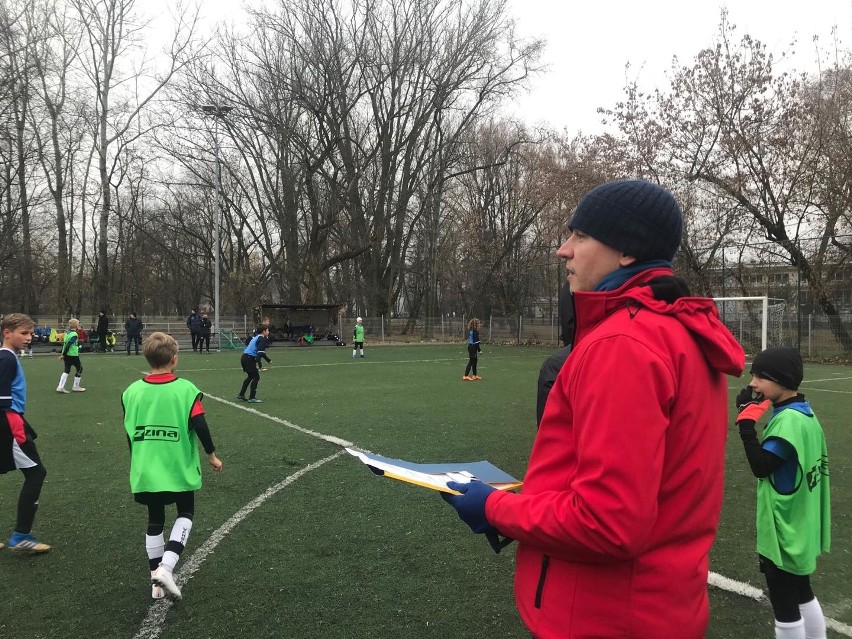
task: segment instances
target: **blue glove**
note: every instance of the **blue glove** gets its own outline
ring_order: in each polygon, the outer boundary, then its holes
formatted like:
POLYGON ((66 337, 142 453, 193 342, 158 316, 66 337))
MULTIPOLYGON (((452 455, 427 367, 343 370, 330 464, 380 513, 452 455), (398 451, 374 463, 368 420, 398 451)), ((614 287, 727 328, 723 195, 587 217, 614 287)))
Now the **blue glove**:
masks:
POLYGON ((457 511, 459 516, 471 529, 475 533, 480 534, 491 528, 485 516, 485 503, 489 494, 497 489, 479 481, 472 481, 468 483, 447 482, 447 487, 463 494, 455 495, 448 493, 441 493, 442 498, 453 506, 457 511))
POLYGON ((493 550, 497 553, 513 540, 508 538, 500 539, 498 531, 488 523, 485 514, 485 505, 488 495, 496 489, 480 481, 472 481, 468 483, 447 482, 447 487, 463 494, 457 495, 441 492, 441 497, 456 509, 459 516, 471 529, 475 534, 484 534, 493 550))

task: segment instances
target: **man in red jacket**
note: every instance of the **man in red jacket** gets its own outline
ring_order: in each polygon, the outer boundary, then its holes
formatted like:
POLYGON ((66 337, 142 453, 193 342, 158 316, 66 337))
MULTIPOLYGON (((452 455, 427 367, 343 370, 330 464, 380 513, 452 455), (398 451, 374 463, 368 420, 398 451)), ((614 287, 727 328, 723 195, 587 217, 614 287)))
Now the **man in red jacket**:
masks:
POLYGON ((671 264, 681 241, 682 213, 673 195, 658 185, 640 180, 625 180, 599 185, 582 198, 569 224, 571 234, 556 254, 566 262, 567 280, 574 297, 576 327, 572 350, 548 396, 520 494, 497 491, 479 482, 450 485, 462 495, 444 495, 476 533, 486 533, 492 543, 498 533, 518 541, 514 595, 521 617, 535 638, 697 639, 704 636, 709 614, 707 589, 708 555, 715 536, 722 504, 727 423, 727 375, 740 376, 745 362, 744 351, 721 322, 712 299, 692 297, 683 281, 674 276, 671 264))

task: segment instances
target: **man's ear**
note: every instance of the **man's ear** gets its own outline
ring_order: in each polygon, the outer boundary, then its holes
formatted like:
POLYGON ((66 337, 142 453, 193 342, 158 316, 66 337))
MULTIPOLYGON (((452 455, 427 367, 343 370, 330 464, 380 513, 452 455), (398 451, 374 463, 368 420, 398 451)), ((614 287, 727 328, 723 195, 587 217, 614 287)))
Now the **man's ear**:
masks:
POLYGON ((638 260, 634 257, 623 253, 619 260, 620 267, 625 267, 633 264, 638 260))

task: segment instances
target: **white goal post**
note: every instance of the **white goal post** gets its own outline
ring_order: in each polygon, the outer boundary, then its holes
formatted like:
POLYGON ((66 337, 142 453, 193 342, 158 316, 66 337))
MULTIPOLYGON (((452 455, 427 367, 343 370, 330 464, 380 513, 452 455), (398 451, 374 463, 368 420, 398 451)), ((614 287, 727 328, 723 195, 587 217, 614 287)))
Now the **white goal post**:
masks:
POLYGON ((748 352, 757 350, 757 338, 759 334, 759 350, 765 350, 770 344, 770 337, 773 345, 782 343, 784 339, 783 323, 786 305, 786 300, 769 298, 768 296, 747 296, 743 297, 713 297, 723 321, 748 352))

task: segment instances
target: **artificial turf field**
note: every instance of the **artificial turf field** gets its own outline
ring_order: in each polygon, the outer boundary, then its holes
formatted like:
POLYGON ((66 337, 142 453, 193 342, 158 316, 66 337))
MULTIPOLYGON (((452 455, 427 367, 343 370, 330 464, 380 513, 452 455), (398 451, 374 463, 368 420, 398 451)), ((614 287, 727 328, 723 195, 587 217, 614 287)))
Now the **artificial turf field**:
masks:
MULTIPOLYGON (((129 462, 120 406, 121 391, 147 370, 142 355, 82 354, 86 392, 59 396, 54 390, 63 367, 54 353, 23 361, 28 383, 27 417, 39 434, 37 444, 48 472, 34 531, 54 551, 30 558, 0 550, 0 638, 219 638, 232 636, 322 638, 527 638, 512 598, 513 546, 495 556, 482 536, 474 536, 436 492, 372 475, 358 460, 343 452, 336 438, 381 455, 421 462, 486 459, 522 478, 535 431, 535 386, 539 367, 549 350, 484 346, 477 382, 461 381, 467 359, 465 345, 372 346, 368 341, 365 359, 352 360, 350 347, 271 348, 271 371, 262 374, 258 396, 265 403, 250 405, 234 400, 243 377, 237 351, 206 355, 181 353, 178 373, 203 389, 208 421, 224 470, 214 474, 202 456, 205 484, 197 496, 193 530, 177 571, 185 600, 175 605, 151 602, 144 542, 146 510, 132 501, 127 477, 129 462)), ((830 623, 829 637, 852 637, 852 477, 851 466, 852 367, 806 365, 803 391, 811 402, 828 436, 833 510, 833 552, 822 557, 812 583, 830 623)), ((773 637, 769 603, 749 597, 764 587, 754 551, 754 484, 734 426, 729 427, 726 503, 710 567, 745 595, 710 586, 711 618, 708 638, 773 637)), ((21 474, 0 476, 0 530, 5 538, 13 527, 21 474)), ((748 377, 729 380, 731 401, 748 377)), ((167 510, 167 535, 175 511, 167 510)))

